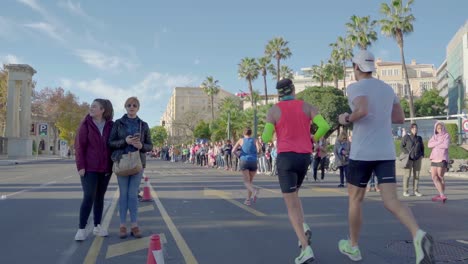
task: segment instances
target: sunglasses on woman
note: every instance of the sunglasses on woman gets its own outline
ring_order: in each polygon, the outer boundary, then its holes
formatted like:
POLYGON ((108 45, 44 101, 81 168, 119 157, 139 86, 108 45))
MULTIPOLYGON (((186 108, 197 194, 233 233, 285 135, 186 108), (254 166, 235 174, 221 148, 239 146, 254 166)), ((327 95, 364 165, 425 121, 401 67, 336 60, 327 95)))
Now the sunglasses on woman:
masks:
POLYGON ((125 105, 127 106, 127 108, 133 107, 136 108, 139 106, 136 104, 129 104, 125 105))

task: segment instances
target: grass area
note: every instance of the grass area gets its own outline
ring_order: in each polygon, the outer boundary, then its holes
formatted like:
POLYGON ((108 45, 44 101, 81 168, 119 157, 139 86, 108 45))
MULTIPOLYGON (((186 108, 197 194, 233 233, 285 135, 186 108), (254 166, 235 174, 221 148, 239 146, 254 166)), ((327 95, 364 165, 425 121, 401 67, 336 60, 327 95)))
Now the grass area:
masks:
MULTIPOLYGON (((468 151, 461 147, 456 145, 457 144, 451 144, 449 148, 449 158, 452 159, 468 159, 468 151)), ((427 147, 427 145, 428 141, 424 141, 425 149, 425 157, 428 159, 431 153, 431 149, 427 147)), ((395 146, 397 154, 398 157, 400 153, 401 140, 395 140, 395 146)))

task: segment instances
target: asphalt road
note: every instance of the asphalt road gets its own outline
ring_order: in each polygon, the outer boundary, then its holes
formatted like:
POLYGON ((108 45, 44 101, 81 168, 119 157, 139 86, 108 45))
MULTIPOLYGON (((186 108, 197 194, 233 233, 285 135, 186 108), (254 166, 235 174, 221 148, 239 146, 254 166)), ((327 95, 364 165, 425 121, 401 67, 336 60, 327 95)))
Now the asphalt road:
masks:
MULTIPOLYGON (((110 236, 105 238, 96 238, 92 234, 83 242, 74 241, 78 223, 78 216, 82 193, 81 186, 73 161, 54 161, 16 165, 0 166, 0 229, 2 236, 0 240, 0 263, 146 263, 149 237, 153 234, 160 234, 163 241, 165 263, 227 263, 264 263, 273 264, 294 263, 294 258, 298 255, 297 240, 290 224, 276 178, 258 174, 254 183, 261 188, 260 198, 251 208, 243 205, 245 191, 239 172, 202 168, 186 164, 154 160, 149 162, 145 174, 150 177, 153 201, 139 204, 139 223, 144 235, 144 239, 119 239, 118 234, 118 193, 116 177, 112 178, 106 197, 103 225, 108 225, 110 236)), ((424 176, 421 185, 421 190, 425 196, 402 198, 412 209, 422 227, 430 232, 436 240, 436 252, 438 263, 468 263, 468 179, 448 178, 447 204, 435 203, 429 199, 436 193, 428 176, 424 176)), ((339 177, 335 174, 327 174, 325 182, 317 183, 306 182, 300 191, 306 219, 312 230, 312 246, 317 259, 315 263, 353 263, 337 251, 337 240, 347 237, 347 202, 346 189, 336 188, 339 177)), ((364 223, 360 244, 363 259, 362 263, 414 263, 413 251, 410 234, 393 216, 384 209, 378 193, 368 193, 364 208, 364 223)))

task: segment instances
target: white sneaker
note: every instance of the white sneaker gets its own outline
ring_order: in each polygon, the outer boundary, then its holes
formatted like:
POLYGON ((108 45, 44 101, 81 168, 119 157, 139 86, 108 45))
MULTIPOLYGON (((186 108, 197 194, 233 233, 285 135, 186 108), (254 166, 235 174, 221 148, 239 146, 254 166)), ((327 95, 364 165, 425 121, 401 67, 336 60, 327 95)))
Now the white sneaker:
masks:
POLYGON ((409 197, 410 196, 408 192, 404 192, 403 195, 405 197, 409 197))
POLYGON ((423 196, 422 193, 418 192, 420 191, 416 191, 414 192, 415 196, 419 197, 423 196))
POLYGON ((95 227, 94 226, 93 233, 94 235, 104 237, 108 236, 108 231, 99 224, 95 227))
POLYGON ((78 230, 75 236, 75 240, 77 241, 81 241, 85 240, 87 236, 86 231, 85 229, 78 229, 78 230))

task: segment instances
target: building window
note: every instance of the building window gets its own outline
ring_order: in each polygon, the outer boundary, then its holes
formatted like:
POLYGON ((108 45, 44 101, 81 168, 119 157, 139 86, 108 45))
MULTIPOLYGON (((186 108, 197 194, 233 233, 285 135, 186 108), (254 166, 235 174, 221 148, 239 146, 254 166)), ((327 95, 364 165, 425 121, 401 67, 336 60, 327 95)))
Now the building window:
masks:
POLYGON ((428 91, 428 90, 432 89, 432 82, 426 81, 422 82, 420 82, 420 88, 421 92, 428 91))
POLYGON ((399 76, 399 70, 398 69, 394 69, 393 71, 393 75, 395 76, 399 76))

